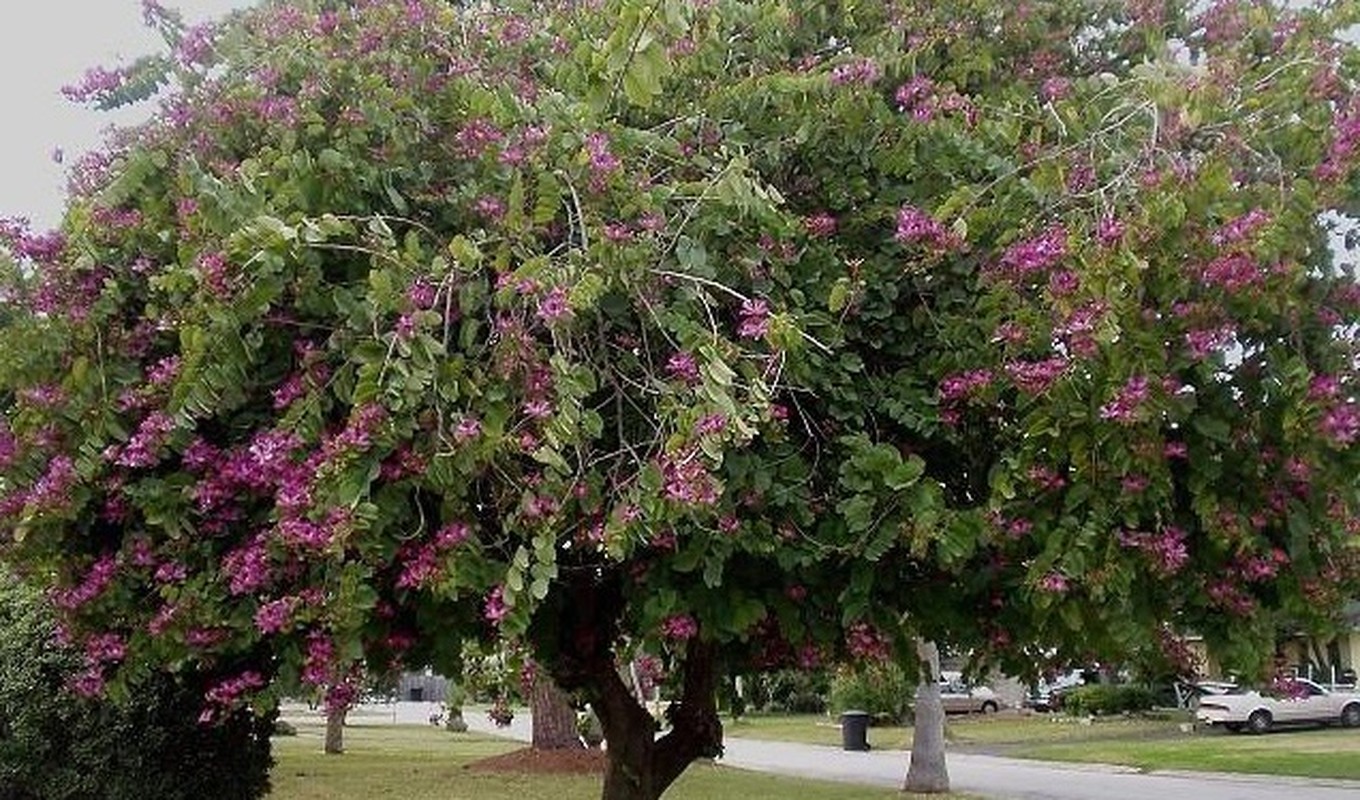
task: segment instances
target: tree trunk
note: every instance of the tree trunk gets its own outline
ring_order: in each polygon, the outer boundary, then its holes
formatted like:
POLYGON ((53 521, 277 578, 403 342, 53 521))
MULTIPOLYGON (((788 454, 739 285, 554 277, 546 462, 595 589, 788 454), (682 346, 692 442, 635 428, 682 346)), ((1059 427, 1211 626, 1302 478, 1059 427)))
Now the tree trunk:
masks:
POLYGON ((557 587, 563 594, 544 603, 556 613, 556 625, 539 627, 541 631, 552 631, 551 637, 540 641, 536 647, 539 663, 549 670, 561 689, 581 692, 598 717, 606 740, 607 768, 602 793, 603 800, 657 800, 695 759, 717 757, 722 752, 722 728, 717 713, 716 646, 690 638, 681 668, 683 683, 681 697, 666 712, 672 729, 657 739, 657 723, 622 677, 613 648, 619 637, 618 622, 623 606, 621 575, 616 571, 593 573, 581 570, 557 587))
POLYGON ((343 744, 343 730, 348 709, 342 707, 328 710, 326 716, 326 729, 323 749, 325 754, 340 754, 344 753, 343 744))
POLYGON ((565 693, 557 686, 546 672, 539 670, 535 674, 531 689, 532 747, 537 750, 551 750, 582 749, 582 745, 577 728, 577 716, 565 693))
POLYGON ((932 642, 917 639, 917 653, 920 664, 920 677, 915 699, 914 730, 909 766, 904 787, 904 791, 920 793, 945 793, 949 791, 949 780, 945 756, 944 723, 945 717, 939 683, 940 672, 938 647, 932 642))

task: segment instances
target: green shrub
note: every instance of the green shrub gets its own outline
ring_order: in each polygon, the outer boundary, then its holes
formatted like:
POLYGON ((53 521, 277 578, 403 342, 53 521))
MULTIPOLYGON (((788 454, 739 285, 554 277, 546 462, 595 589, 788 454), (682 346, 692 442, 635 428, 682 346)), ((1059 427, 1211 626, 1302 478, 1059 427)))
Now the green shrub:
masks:
POLYGON ((916 689, 914 682, 909 681, 902 670, 894 665, 845 668, 833 677, 830 687, 830 703, 832 712, 838 713, 848 710, 857 710, 869 713, 875 724, 901 724, 909 719, 916 689))
POLYGON ((760 710, 778 713, 823 713, 827 711, 830 679, 825 670, 796 670, 788 669, 757 677, 751 681, 751 703, 760 710))
POLYGON ((255 800, 267 794, 272 721, 242 711, 214 726, 199 725, 205 688, 161 673, 137 688, 126 704, 87 700, 68 693, 66 684, 81 660, 71 649, 53 646, 54 623, 45 606, 30 591, 0 573, 0 800, 255 800))
POLYGON ((1066 693, 1063 700, 1063 708, 1067 713, 1080 716, 1091 715, 1101 716, 1146 711, 1152 709, 1156 702, 1156 694, 1148 687, 1137 685, 1106 685, 1096 684, 1078 687, 1066 693))

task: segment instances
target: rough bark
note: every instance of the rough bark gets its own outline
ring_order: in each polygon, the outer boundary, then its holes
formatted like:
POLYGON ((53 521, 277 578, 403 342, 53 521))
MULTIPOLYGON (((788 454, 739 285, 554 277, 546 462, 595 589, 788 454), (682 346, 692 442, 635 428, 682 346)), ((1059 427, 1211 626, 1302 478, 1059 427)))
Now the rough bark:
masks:
POLYGON ((540 660, 562 689, 581 692, 598 717, 606 742, 607 767, 602 793, 603 800, 657 800, 695 759, 721 755, 722 730, 717 711, 716 646, 691 638, 682 666, 683 686, 680 699, 666 711, 671 730, 657 739, 658 725, 620 673, 613 647, 618 635, 617 624, 623 605, 617 574, 580 572, 564 587, 562 597, 553 598, 556 621, 554 638, 539 642, 540 660))
POLYGON ((949 791, 949 780, 945 754, 944 723, 945 717, 939 683, 940 672, 938 648, 933 642, 917 639, 917 653, 920 664, 920 677, 915 698, 914 731, 908 771, 904 786, 904 791, 920 793, 945 793, 949 791))
POLYGON ((343 732, 347 711, 344 707, 327 710, 326 719, 326 728, 323 749, 325 754, 340 754, 344 753, 343 740, 343 732))
POLYGON ((554 750, 579 749, 583 747, 577 728, 577 715, 567 696, 544 671, 539 670, 535 676, 531 687, 532 747, 537 750, 554 750))

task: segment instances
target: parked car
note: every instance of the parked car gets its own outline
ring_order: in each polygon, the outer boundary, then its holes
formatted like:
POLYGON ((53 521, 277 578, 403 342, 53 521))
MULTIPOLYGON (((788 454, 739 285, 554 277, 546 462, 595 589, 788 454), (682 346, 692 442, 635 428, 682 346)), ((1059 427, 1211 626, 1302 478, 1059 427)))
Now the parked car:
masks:
POLYGON ((1222 727, 1234 732, 1245 730, 1252 733, 1263 733, 1278 725, 1311 724, 1338 724, 1348 727, 1360 727, 1360 693, 1332 691, 1305 679, 1295 679, 1287 683, 1286 690, 1280 694, 1255 691, 1231 690, 1224 694, 1204 695, 1199 700, 1196 717, 1203 724, 1222 727))
POLYGON ((943 706, 946 713, 978 713, 989 714, 998 712, 1005 704, 989 686, 974 686, 966 682, 960 673, 946 671, 941 673, 940 684, 943 706))
POLYGON ((1063 695, 1068 692, 1086 683, 1085 670, 1073 670, 1056 676, 1051 680, 1040 680, 1022 701, 1023 707, 1044 712, 1061 710, 1063 695))

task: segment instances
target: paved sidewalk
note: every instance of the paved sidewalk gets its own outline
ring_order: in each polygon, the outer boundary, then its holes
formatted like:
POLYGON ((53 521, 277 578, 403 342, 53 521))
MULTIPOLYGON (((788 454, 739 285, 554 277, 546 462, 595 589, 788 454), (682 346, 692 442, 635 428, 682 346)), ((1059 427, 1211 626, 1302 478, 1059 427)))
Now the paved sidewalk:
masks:
MULTIPOLYGON (((1171 771, 1143 773, 1131 767, 1047 762, 951 752, 947 761, 954 790, 997 800, 1260 800, 1360 800, 1360 781, 1321 780, 1236 774, 1171 771)), ((737 768, 809 778, 900 788, 907 768, 907 751, 847 752, 831 747, 728 737, 720 763, 737 768)), ((356 709, 351 719, 362 724, 429 724, 430 715, 439 711, 438 703, 397 703, 356 709)), ((471 730, 523 741, 530 739, 530 720, 526 713, 517 714, 509 728, 497 728, 482 711, 470 710, 464 716, 471 730)))

